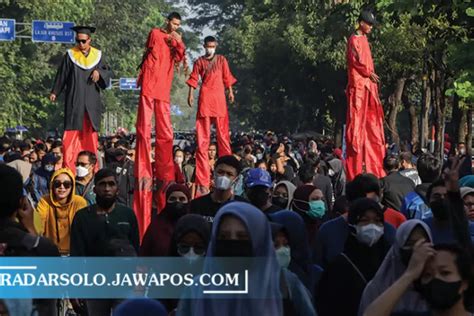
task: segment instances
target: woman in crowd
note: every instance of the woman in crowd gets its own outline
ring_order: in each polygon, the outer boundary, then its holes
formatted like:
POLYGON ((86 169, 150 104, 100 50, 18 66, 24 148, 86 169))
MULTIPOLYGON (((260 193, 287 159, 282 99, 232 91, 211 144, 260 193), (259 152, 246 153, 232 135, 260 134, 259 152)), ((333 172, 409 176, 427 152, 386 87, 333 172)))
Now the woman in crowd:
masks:
POLYGON ((450 245, 437 245, 433 247, 431 243, 421 238, 415 245, 407 268, 398 280, 394 283, 373 302, 369 305, 364 314, 366 316, 388 316, 395 310, 398 302, 409 291, 414 287, 426 302, 431 312, 426 315, 442 316, 465 316, 472 315, 472 311, 474 295, 473 267, 474 263, 469 251, 454 244, 450 245))
MULTIPOLYGON (((295 287, 288 283, 276 258, 273 241, 272 241, 270 225, 265 215, 255 207, 249 204, 241 202, 232 202, 222 207, 215 217, 212 230, 211 239, 207 252, 207 258, 205 264, 205 273, 211 273, 218 270, 218 265, 210 258, 217 257, 264 257, 265 261, 257 261, 249 272, 248 284, 249 294, 245 296, 236 296, 217 299, 197 299, 181 301, 178 310, 178 315, 240 315, 257 316, 270 315, 274 316, 285 315, 315 315, 308 294, 303 291, 292 294, 298 297, 298 302, 307 302, 298 304, 288 302, 289 291, 295 287)), ((198 297, 202 289, 193 289, 198 297)), ((297 276, 293 281, 299 282, 297 276)))
MULTIPOLYGON (((359 309, 359 315, 362 315, 369 304, 401 277, 407 268, 408 264, 413 252, 414 245, 421 239, 432 242, 431 232, 428 226, 422 221, 414 219, 404 223, 398 228, 395 241, 374 278, 369 283, 364 291, 359 309)), ((397 303, 392 312, 392 315, 402 316, 403 315, 424 315, 428 310, 428 306, 417 291, 413 288, 409 288, 397 303)))
POLYGON ((296 189, 295 185, 288 181, 281 181, 275 185, 272 196, 272 204, 273 204, 284 209, 290 209, 290 204, 293 199, 294 193, 296 189))
POLYGON ((36 211, 41 222, 37 224, 36 230, 55 243, 62 255, 68 255, 70 247, 70 230, 73 219, 78 210, 87 207, 87 201, 83 198, 75 194, 75 178, 71 170, 67 168, 63 168, 56 171, 51 178, 49 194, 42 197, 37 206, 36 211))
POLYGON ((140 256, 165 256, 168 254, 171 240, 177 221, 189 212, 189 203, 191 199, 191 194, 189 190, 185 185, 179 184, 173 184, 166 190, 166 204, 163 210, 157 215, 153 215, 153 218, 144 235, 140 249, 140 256))
POLYGON ((322 276, 317 294, 318 312, 319 316, 334 315, 357 315, 362 294, 368 282, 372 279, 379 268, 389 248, 383 236, 384 232, 384 218, 383 211, 379 204, 370 198, 362 198, 357 200, 351 205, 348 216, 348 221, 351 231, 345 243, 344 251, 329 263, 322 276), (341 297, 345 299, 341 304, 341 297))
POLYGON ((44 155, 41 161, 41 165, 32 175, 32 181, 33 185, 35 202, 38 203, 41 198, 49 192, 49 185, 52 175, 53 175, 56 162, 56 157, 51 153, 44 155))

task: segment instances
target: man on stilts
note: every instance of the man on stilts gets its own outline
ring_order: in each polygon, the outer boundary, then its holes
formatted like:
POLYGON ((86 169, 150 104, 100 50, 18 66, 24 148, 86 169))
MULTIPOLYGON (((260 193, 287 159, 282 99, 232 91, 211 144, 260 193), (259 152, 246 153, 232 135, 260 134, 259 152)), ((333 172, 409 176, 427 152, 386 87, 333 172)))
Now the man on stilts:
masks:
POLYGON ((155 28, 150 31, 146 44, 146 49, 137 83, 141 88, 136 127, 137 142, 136 147, 135 173, 136 181, 134 196, 133 207, 139 223, 140 236, 142 237, 151 220, 153 181, 153 175, 150 151, 151 151, 151 126, 153 113, 155 115, 156 140, 155 161, 155 174, 157 191, 155 200, 157 209, 161 210, 165 205, 164 192, 168 184, 174 180, 173 143, 173 133, 170 110, 170 94, 175 67, 185 60, 185 47, 181 37, 177 30, 180 26, 181 17, 178 13, 174 12, 168 15, 166 29, 155 28))
POLYGON ((215 54, 217 43, 216 38, 209 36, 204 39, 205 55, 197 59, 193 66, 193 70, 187 82, 189 86, 188 105, 192 108, 194 101, 193 91, 198 87, 199 76, 202 80, 198 103, 198 109, 196 121, 197 146, 196 161, 196 174, 197 196, 208 194, 211 180, 208 152, 211 139, 211 124, 215 124, 217 137, 218 152, 218 156, 221 157, 232 154, 230 143, 229 126, 229 120, 226 102, 225 89, 228 89, 228 95, 230 103, 234 103, 234 98, 232 86, 237 81, 231 73, 227 60, 224 56, 215 54))
POLYGON ((363 11, 358 20, 359 26, 355 33, 349 38, 347 49, 348 79, 348 84, 346 92, 348 102, 346 144, 346 164, 348 181, 352 180, 357 175, 363 172, 371 173, 380 178, 384 176, 383 161, 385 154, 385 142, 383 124, 383 109, 378 94, 378 88, 379 78, 375 72, 370 48, 367 37, 376 21, 372 12, 363 11))
POLYGON ((102 108, 100 97, 100 91, 106 88, 112 75, 110 68, 105 63, 101 51, 91 46, 91 34, 95 32, 95 27, 77 26, 72 28, 76 33, 76 46, 67 51, 58 70, 52 90, 49 98, 52 102, 56 101, 58 95, 65 89, 66 98, 65 103, 64 119, 63 154, 64 166, 75 172, 75 166, 78 153, 82 151, 89 151, 97 155, 98 145, 98 132, 100 127, 102 108))

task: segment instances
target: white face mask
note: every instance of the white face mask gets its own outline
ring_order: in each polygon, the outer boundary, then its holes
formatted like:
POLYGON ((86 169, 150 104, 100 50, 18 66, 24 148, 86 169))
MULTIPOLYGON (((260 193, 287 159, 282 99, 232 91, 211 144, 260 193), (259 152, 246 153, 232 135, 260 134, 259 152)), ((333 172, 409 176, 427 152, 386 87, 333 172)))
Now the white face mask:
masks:
POLYGON ((86 177, 89 173, 89 170, 86 168, 82 166, 78 166, 77 168, 76 166, 76 173, 77 177, 82 178, 86 177))
POLYGON ((218 190, 225 191, 231 189, 232 185, 232 180, 225 176, 216 176, 215 179, 215 188, 218 190))
POLYGON ((183 163, 184 159, 183 157, 177 157, 174 159, 175 163, 178 163, 176 164, 181 165, 183 163))
POLYGON ((379 226, 375 224, 367 224, 369 225, 359 226, 355 226, 356 230, 356 237, 358 241, 367 245, 371 247, 376 243, 377 243, 384 233, 384 228, 383 226, 379 226))
POLYGON ((461 155, 465 155, 466 154, 466 150, 467 149, 463 148, 459 150, 459 154, 461 155))
POLYGON ((280 267, 284 268, 288 268, 289 265, 291 260, 291 250, 289 246, 283 246, 275 250, 276 254, 277 260, 279 263, 280 267))
POLYGON ((49 164, 44 167, 44 168, 47 172, 51 172, 54 171, 54 165, 49 165, 49 164))
POLYGON ((213 56, 215 54, 215 50, 217 49, 213 48, 205 48, 206 57, 207 56, 213 56))
POLYGON ((258 153, 257 152, 256 157, 258 160, 262 160, 263 158, 263 154, 262 153, 258 153))
POLYGON ((190 247, 189 251, 187 253, 180 255, 184 258, 187 259, 189 263, 193 263, 194 262, 200 258, 202 257, 194 252, 194 248, 192 247, 190 247))

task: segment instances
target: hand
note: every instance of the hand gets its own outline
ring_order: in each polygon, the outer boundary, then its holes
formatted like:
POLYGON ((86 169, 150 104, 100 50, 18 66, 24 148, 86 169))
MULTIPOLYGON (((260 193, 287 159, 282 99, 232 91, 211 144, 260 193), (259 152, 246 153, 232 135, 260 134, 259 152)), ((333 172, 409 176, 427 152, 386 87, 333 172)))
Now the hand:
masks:
POLYGON ((34 225, 34 211, 30 203, 26 197, 22 197, 20 204, 20 207, 17 212, 19 220, 28 231, 33 234, 37 234, 34 225))
POLYGON ((94 70, 91 75, 90 77, 93 82, 97 83, 99 81, 100 77, 100 75, 98 71, 96 70, 94 70))
POLYGON ((193 106, 194 102, 194 98, 193 94, 189 94, 188 97, 188 105, 191 109, 193 106))
POLYGON ((418 279, 421 275, 425 266, 426 262, 436 254, 436 252, 433 248, 431 243, 427 242, 424 238, 416 242, 413 248, 413 252, 407 268, 405 272, 405 275, 409 276, 412 282, 418 279))
POLYGON ((373 72, 374 73, 371 73, 369 77, 371 81, 376 82, 374 83, 379 83, 380 81, 380 79, 378 75, 373 72))
POLYGON ((56 95, 53 93, 51 93, 49 97, 49 98, 51 102, 55 102, 56 100, 56 95))
POLYGON ((229 101, 232 105, 233 104, 235 99, 234 96, 233 92, 231 91, 229 91, 228 98, 229 96, 229 101))
POLYGON ((446 168, 444 171, 442 176, 445 182, 446 187, 448 192, 458 192, 459 190, 459 172, 460 168, 463 164, 466 157, 461 158, 458 156, 456 156, 449 159, 451 163, 450 168, 446 168))
POLYGON ((182 37, 178 32, 174 31, 170 33, 170 36, 178 42, 182 42, 182 37))

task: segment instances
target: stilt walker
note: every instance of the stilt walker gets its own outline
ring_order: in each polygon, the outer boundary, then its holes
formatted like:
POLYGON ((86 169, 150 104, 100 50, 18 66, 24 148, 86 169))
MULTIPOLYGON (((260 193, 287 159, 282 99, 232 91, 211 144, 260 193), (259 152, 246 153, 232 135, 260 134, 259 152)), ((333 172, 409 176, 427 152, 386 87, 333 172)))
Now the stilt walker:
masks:
POLYGON ((76 46, 67 51, 58 70, 52 90, 49 98, 52 102, 56 101, 58 95, 65 89, 64 133, 63 138, 63 155, 64 167, 71 169, 75 174, 75 165, 78 153, 85 150, 92 152, 97 155, 98 145, 98 131, 100 127, 102 108, 99 91, 106 88, 112 75, 110 68, 105 63, 101 51, 91 46, 91 34, 95 32, 95 27, 77 26, 72 28, 76 33, 76 46))
POLYGON ((136 149, 135 175, 136 179, 133 206, 139 225, 140 237, 142 237, 151 220, 153 180, 155 178, 157 191, 155 200, 159 211, 165 206, 164 191, 168 184, 174 180, 173 145, 173 131, 170 110, 170 94, 175 67, 181 62, 185 62, 185 47, 181 37, 177 30, 180 26, 181 18, 178 13, 174 12, 168 15, 166 29, 155 28, 150 31, 146 44, 146 49, 141 66, 140 74, 137 82, 141 89, 137 118, 136 129, 137 142, 136 149), (151 126, 153 113, 155 117, 156 144, 155 155, 155 177, 153 175, 151 159, 151 126))
POLYGON ((347 49, 348 79, 348 84, 346 92, 348 103, 346 141, 346 165, 348 182, 352 180, 355 176, 363 172, 371 173, 379 177, 385 176, 383 161, 385 154, 385 142, 383 124, 384 117, 383 110, 378 94, 378 88, 379 78, 375 71, 369 43, 367 37, 376 21, 373 13, 364 10, 359 17, 359 26, 356 32, 349 39, 347 49))

